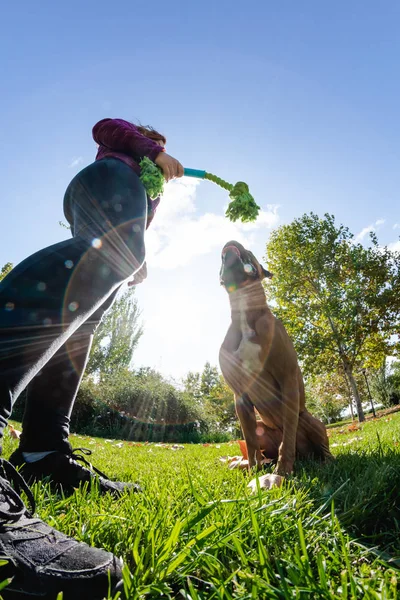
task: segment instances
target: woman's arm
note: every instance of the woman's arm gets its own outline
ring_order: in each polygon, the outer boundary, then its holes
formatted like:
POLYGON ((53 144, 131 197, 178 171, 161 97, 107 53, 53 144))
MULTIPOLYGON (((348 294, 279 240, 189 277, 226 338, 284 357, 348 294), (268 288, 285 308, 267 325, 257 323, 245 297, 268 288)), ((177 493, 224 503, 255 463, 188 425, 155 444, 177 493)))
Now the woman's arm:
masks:
POLYGON ((115 119, 107 118, 98 122, 93 128, 93 138, 96 143, 117 152, 122 152, 133 157, 135 160, 145 156, 149 158, 154 162, 156 158, 164 149, 154 141, 141 134, 133 124, 121 119, 115 119))

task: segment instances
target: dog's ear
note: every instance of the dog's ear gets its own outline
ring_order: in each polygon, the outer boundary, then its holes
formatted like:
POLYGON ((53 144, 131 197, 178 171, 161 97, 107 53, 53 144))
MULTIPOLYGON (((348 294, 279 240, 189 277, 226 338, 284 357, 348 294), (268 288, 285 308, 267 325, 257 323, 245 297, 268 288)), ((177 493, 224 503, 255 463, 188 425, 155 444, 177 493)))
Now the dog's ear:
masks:
POLYGON ((262 272, 265 278, 272 278, 273 276, 273 274, 267 270, 261 265, 262 272))

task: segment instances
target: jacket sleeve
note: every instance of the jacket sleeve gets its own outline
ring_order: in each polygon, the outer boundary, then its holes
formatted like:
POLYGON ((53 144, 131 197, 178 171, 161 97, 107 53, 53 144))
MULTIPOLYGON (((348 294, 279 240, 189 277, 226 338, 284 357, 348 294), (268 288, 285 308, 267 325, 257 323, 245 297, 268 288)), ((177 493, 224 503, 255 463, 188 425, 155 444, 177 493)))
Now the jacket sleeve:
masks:
POLYGON ((164 150, 162 146, 159 145, 139 132, 136 126, 122 119, 115 119, 107 118, 98 122, 93 128, 92 132, 94 141, 101 146, 104 146, 113 151, 124 153, 136 159, 141 158, 145 156, 154 161, 158 154, 164 150))

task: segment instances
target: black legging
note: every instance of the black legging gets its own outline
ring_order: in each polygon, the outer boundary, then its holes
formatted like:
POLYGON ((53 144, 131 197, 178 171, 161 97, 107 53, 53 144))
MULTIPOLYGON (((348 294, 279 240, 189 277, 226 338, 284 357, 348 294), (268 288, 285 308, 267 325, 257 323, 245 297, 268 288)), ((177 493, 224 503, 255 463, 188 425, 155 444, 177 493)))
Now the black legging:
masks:
POLYGON ((86 363, 94 331, 106 309, 110 307, 121 284, 141 267, 145 258, 144 237, 147 215, 147 197, 139 178, 124 162, 108 158, 93 163, 79 173, 68 186, 64 200, 64 212, 71 226, 72 239, 48 247, 34 254, 15 267, 0 284, 0 437, 11 413, 12 407, 19 394, 28 386, 27 401, 20 446, 23 451, 68 450, 69 418, 86 363))

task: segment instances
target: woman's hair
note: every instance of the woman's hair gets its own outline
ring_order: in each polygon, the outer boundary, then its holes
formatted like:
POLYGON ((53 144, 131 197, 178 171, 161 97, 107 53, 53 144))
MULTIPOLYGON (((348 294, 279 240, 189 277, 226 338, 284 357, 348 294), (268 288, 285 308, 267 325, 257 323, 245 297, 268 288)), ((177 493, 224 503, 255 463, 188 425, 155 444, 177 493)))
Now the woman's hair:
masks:
POLYGON ((147 126, 137 125, 136 127, 141 134, 152 140, 157 141, 161 140, 164 144, 166 144, 166 140, 165 136, 160 133, 152 127, 151 126, 147 126))

